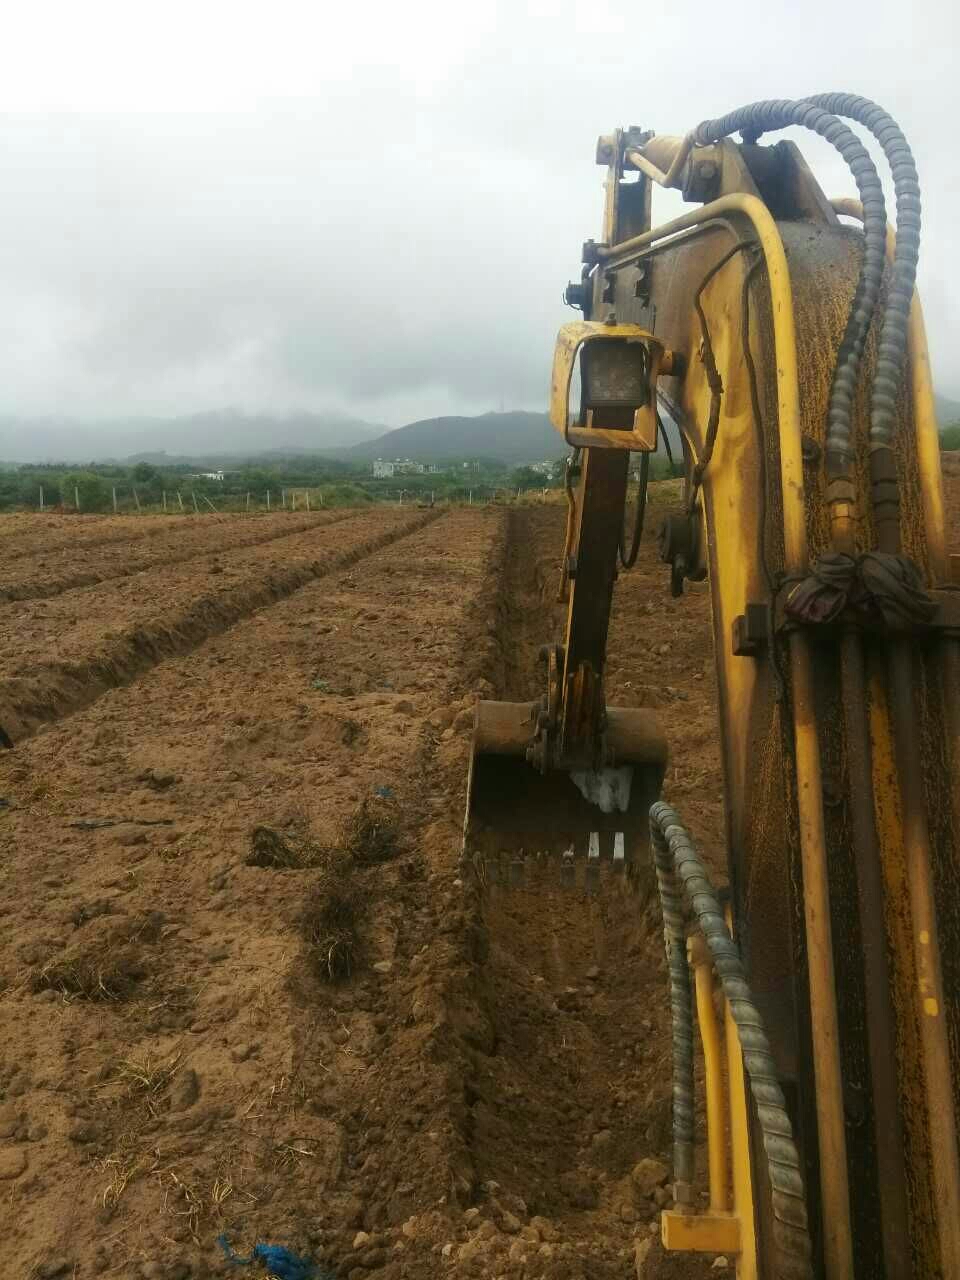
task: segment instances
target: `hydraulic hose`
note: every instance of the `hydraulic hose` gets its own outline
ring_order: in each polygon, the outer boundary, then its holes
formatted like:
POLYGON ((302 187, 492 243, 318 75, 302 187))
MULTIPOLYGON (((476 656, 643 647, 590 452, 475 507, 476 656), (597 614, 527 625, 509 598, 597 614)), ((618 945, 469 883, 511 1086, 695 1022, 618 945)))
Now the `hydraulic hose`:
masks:
POLYGON ((634 516, 634 522, 629 551, 627 550, 622 527, 618 544, 618 553, 621 566, 626 570, 633 569, 637 559, 644 526, 649 474, 650 455, 647 451, 640 456, 640 471, 634 516))
POLYGON ((910 146, 895 120, 876 103, 854 94, 831 93, 811 96, 810 101, 828 111, 853 120, 869 130, 880 143, 890 167, 894 187, 897 215, 895 250, 890 283, 884 306, 877 361, 872 387, 870 417, 871 477, 879 550, 899 552, 899 494, 892 450, 898 398, 908 344, 908 329, 919 255, 921 222, 921 194, 916 166, 910 146))
POLYGON ((675 1109, 674 1130, 675 1157, 682 1158, 677 1177, 686 1167, 686 1141, 690 1141, 692 1166, 693 1110, 692 1015, 689 975, 687 971, 681 890, 691 905, 707 943, 736 1027, 763 1137, 772 1192, 777 1273, 783 1280, 812 1280, 813 1275, 805 1196, 798 1151, 762 1018, 752 998, 739 952, 730 935, 716 893, 689 836, 672 807, 657 801, 650 810, 651 838, 662 908, 670 974, 674 1035, 674 1101, 680 1103, 679 1125, 675 1109))
MULTIPOLYGON (((857 135, 835 115, 810 100, 771 100, 752 103, 717 119, 702 122, 695 131, 697 144, 705 145, 737 132, 754 139, 764 132, 802 125, 822 136, 838 150, 852 171, 863 204, 865 249, 855 296, 839 350, 830 395, 825 451, 830 478, 848 481, 854 459, 851 441, 852 406, 863 348, 879 295, 884 267, 886 228, 886 210, 880 178, 871 157, 857 135)), ((851 495, 840 492, 837 500, 848 501, 851 495)))

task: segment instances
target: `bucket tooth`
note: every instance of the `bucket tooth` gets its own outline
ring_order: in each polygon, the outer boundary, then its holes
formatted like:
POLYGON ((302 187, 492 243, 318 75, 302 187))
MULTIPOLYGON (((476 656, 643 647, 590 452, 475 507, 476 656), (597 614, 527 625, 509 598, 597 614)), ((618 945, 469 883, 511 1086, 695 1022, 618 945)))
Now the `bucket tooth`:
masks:
POLYGON ((598 831, 592 831, 589 836, 585 877, 585 888, 588 893, 595 893, 599 886, 600 862, 600 836, 598 831))
POLYGON ((615 872, 619 873, 623 873, 625 864, 625 847, 624 834, 621 830, 614 833, 613 866, 615 872))

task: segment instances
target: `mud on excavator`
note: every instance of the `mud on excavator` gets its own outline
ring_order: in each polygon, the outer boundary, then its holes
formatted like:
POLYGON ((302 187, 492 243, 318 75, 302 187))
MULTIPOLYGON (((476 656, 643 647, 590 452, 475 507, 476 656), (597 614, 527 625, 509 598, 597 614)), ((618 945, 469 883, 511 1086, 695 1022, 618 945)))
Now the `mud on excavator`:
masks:
POLYGON ((597 161, 607 170, 602 238, 584 244, 582 276, 565 295, 584 317, 560 331, 553 368, 551 419, 572 449, 567 465, 569 515, 560 586, 569 606, 563 642, 544 646, 544 696, 532 704, 479 703, 463 854, 484 896, 537 881, 541 892, 612 893, 655 865, 664 922, 673 1024, 674 1206, 661 1216, 665 1248, 727 1253, 741 1277, 960 1277, 960 1001, 960 557, 946 555, 939 445, 923 322, 915 290, 921 198, 913 156, 897 124, 878 106, 856 95, 824 94, 797 101, 757 102, 674 138, 631 127, 599 139, 597 161), (724 775, 728 891, 721 901, 679 816, 659 799, 669 744, 652 711, 606 706, 603 668, 623 527, 631 451, 654 451, 666 417, 680 430, 686 475, 683 506, 658 532, 671 592, 707 578, 711 599, 724 775), (847 160, 861 199, 829 200, 792 141, 760 139, 792 125, 817 132, 847 160), (694 1008, 704 1057, 708 1186, 695 1186, 694 1008), (888 229, 883 187, 871 154, 847 120, 874 134, 892 173, 897 230, 888 229), (678 188, 694 210, 652 229, 652 185, 678 188), (580 411, 569 413, 570 379, 579 370, 580 411))

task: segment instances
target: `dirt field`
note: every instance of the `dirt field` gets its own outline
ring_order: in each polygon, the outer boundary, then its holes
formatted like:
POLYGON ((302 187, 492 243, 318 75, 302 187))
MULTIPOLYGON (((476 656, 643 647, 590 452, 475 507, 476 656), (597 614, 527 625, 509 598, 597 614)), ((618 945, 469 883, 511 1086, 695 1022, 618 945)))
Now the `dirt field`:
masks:
MULTIPOLYGON (((479 916, 465 896, 457 870, 475 696, 538 694, 537 647, 560 626, 553 600, 563 514, 553 506, 166 521, 0 519, 0 617, 7 639, 0 662, 0 724, 16 749, 0 752, 0 1011, 0 1176, 5 1276, 191 1280, 239 1273, 216 1242, 221 1233, 244 1256, 256 1242, 282 1243, 317 1260, 319 1275, 421 1280, 438 1275, 596 1280, 634 1278, 638 1249, 652 1277, 711 1275, 710 1260, 664 1259, 655 1236, 669 1165, 669 1017, 658 924, 642 893, 569 898, 561 914, 529 892, 490 899, 479 916)), ((722 861, 722 809, 706 584, 673 601, 654 547, 658 492, 638 565, 617 587, 607 696, 613 704, 669 708, 671 763, 665 788, 712 859, 722 861)), ((960 510, 960 473, 948 480, 955 519, 960 510)))

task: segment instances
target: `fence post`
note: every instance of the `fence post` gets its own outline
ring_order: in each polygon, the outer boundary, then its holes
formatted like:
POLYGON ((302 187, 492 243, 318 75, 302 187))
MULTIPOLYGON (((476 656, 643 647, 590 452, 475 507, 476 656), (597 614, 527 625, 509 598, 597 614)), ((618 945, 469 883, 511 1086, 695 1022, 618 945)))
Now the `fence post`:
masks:
POLYGON ((294 489, 291 493, 291 510, 296 511, 296 493, 294 489))
POLYGON ((266 504, 268 512, 271 508, 271 504, 270 491, 271 490, 267 489, 266 494, 266 504))
POLYGON ((473 504, 473 492, 471 488, 468 493, 468 504, 471 505, 473 504))
POLYGON ((246 495, 246 509, 249 513, 250 505, 250 500, 251 496, 249 490, 246 495))
POLYGON ((117 514, 117 502, 116 487, 112 485, 112 498, 113 508, 114 514, 117 514))
POLYGON ((309 490, 305 490, 305 495, 306 509, 308 512, 311 510, 310 503, 310 495, 309 490))
POLYGON ((324 505, 324 497, 322 491, 319 492, 319 496, 320 506, 323 507, 324 505))
POLYGON ((77 511, 80 512, 80 502, 79 495, 78 486, 75 486, 75 506, 77 511))
POLYGON ((192 495, 193 503, 195 509, 195 513, 199 514, 199 507, 195 491, 192 491, 192 495))
POLYGON ((139 500, 135 486, 132 486, 132 489, 137 511, 140 513, 141 509, 140 505, 139 500))
POLYGON ((42 512, 44 508, 44 503, 43 488, 41 484, 39 487, 39 508, 42 512))
POLYGON ((180 510, 182 511, 184 510, 184 506, 182 498, 180 491, 177 491, 177 497, 179 505, 180 510))
POLYGON ((165 489, 162 493, 162 507, 165 514, 167 511, 167 507, 166 492, 165 489))

